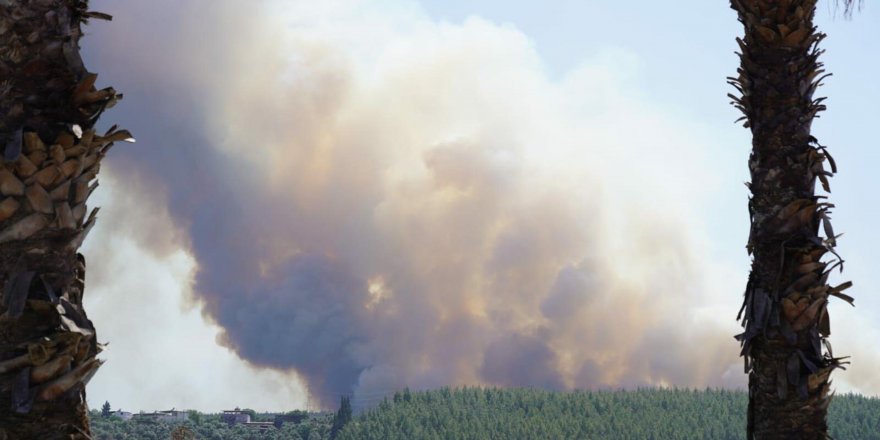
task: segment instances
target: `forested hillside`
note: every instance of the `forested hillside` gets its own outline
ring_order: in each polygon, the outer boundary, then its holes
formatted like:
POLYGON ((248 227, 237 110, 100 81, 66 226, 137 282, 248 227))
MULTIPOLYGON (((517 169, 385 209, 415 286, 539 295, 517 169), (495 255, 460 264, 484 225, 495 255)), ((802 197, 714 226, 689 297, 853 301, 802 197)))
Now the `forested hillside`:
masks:
MULTIPOLYGON (((381 404, 377 408, 355 417, 341 432, 336 440, 506 440, 544 439, 661 440, 698 439, 712 440, 745 439, 745 392, 721 390, 657 390, 557 393, 537 390, 464 388, 456 390, 444 389, 426 392, 401 392, 381 404)), ((199 440, 329 440, 333 420, 330 414, 313 415, 300 424, 285 424, 280 430, 272 428, 264 432, 243 426, 228 427, 215 415, 194 413, 185 425, 199 440)), ((880 440, 880 399, 849 395, 835 397, 829 416, 832 436, 837 440, 880 440)), ((168 440, 177 425, 170 423, 125 422, 115 418, 102 418, 98 412, 93 412, 92 423, 96 440, 168 440)), ((264 415, 256 420, 271 420, 271 416, 264 415)))
MULTIPOLYGON (((745 418, 747 399, 744 392, 720 390, 693 391, 685 390, 643 390, 631 391, 556 393, 536 390, 467 388, 459 390, 442 389, 428 392, 400 393, 374 410, 354 419, 339 436, 339 440, 394 440, 579 439, 628 440, 639 439, 662 440, 697 439, 714 440, 745 439, 745 418)), ((832 436, 838 440, 863 440, 880 439, 880 400, 848 395, 835 397, 829 416, 832 436)))

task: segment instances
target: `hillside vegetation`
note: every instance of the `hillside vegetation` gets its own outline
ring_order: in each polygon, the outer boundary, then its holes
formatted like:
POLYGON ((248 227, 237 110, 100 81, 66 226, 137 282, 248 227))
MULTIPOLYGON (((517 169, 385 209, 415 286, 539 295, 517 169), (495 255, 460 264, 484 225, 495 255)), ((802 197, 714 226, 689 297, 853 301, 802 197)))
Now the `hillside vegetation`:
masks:
MULTIPOLYGON (((187 440, 191 438, 199 440, 328 440, 333 415, 313 413, 304 421, 298 424, 286 423, 280 429, 272 428, 262 431, 258 429, 239 425, 231 427, 216 414, 208 414, 191 412, 190 419, 184 423, 149 422, 137 421, 124 421, 115 416, 102 417, 100 412, 92 410, 90 417, 93 439, 98 440, 165 440, 174 439, 172 433, 182 425, 192 435, 180 437, 187 440)), ((259 414, 254 421, 271 421, 275 418, 269 414, 259 414)))
MULTIPOLYGON (((666 390, 648 389, 632 391, 559 393, 536 390, 467 388, 456 390, 444 389, 428 392, 400 393, 374 410, 355 418, 343 431, 338 440, 460 440, 539 439, 668 440, 691 439, 724 440, 745 439, 745 420, 747 397, 744 392, 723 390, 666 390)), ((880 439, 880 399, 870 399, 859 396, 836 396, 830 410, 829 422, 835 440, 865 440, 880 439)))
MULTIPOLYGON (((705 439, 710 440, 745 439, 745 417, 747 398, 744 392, 723 390, 644 390, 559 393, 536 390, 463 388, 416 392, 405 391, 396 394, 373 409, 355 417, 339 434, 336 440, 554 440, 560 439, 647 440, 705 439)), ((198 439, 215 440, 328 440, 333 420, 329 414, 313 415, 301 424, 285 424, 281 430, 271 429, 263 433, 241 426, 229 428, 215 415, 194 413, 193 419, 185 423, 198 439)), ((830 431, 836 440, 880 440, 880 399, 851 395, 836 396, 829 412, 830 431)), ((95 440, 167 440, 176 424, 125 422, 114 418, 103 418, 96 412, 91 415, 95 440)), ((257 419, 271 420, 270 414, 257 419)))

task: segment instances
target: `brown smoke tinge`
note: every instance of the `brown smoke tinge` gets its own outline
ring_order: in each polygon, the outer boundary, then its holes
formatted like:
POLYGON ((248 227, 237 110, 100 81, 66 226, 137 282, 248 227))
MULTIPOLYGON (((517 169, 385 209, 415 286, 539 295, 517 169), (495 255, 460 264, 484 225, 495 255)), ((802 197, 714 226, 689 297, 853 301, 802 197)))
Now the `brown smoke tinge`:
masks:
POLYGON ((632 55, 613 50, 556 81, 548 79, 530 41, 516 29, 473 18, 461 24, 434 23, 409 3, 339 2, 336 7, 305 2, 256 2, 242 15, 241 2, 194 0, 184 6, 164 1, 104 5, 118 18, 114 26, 97 30, 91 59, 126 92, 126 102, 114 115, 138 134, 139 148, 113 157, 113 169, 149 180, 166 203, 198 265, 193 296, 206 318, 223 328, 219 341, 252 365, 298 373, 321 404, 333 406, 338 394, 354 392, 359 405, 394 389, 476 384, 564 389, 652 385, 681 386, 738 386, 742 378, 728 373, 738 362, 731 313, 708 320, 697 308, 736 300, 743 283, 719 282, 718 270, 708 263, 709 247, 702 231, 700 209, 713 185, 692 128, 641 102, 620 76, 635 73, 632 55))

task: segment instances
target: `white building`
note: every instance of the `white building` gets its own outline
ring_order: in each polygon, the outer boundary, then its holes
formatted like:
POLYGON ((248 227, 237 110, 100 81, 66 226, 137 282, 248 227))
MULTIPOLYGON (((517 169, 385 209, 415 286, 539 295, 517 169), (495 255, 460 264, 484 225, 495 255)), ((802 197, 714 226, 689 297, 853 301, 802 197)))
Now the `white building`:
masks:
POLYGON ((188 420, 188 413, 185 411, 180 411, 174 409, 166 411, 158 411, 160 417, 159 421, 168 422, 182 422, 188 420))
POLYGON ((118 410, 111 412, 111 416, 115 416, 125 421, 131 420, 133 416, 134 415, 130 412, 122 411, 123 410, 119 409, 118 410))

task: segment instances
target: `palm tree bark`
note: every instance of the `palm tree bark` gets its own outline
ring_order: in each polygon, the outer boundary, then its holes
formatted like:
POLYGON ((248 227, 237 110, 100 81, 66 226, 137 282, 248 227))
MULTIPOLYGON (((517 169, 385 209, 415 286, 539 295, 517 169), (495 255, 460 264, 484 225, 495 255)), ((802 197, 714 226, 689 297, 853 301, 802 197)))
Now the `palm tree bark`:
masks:
POLYGON ((96 209, 87 215, 86 200, 97 185, 95 179, 102 159, 114 141, 129 140, 128 132, 112 130, 100 136, 93 127, 99 115, 122 97, 111 88, 95 89, 96 76, 86 70, 78 52, 82 24, 93 18, 110 19, 106 15, 87 11, 86 0, 0 0, 0 213, 0 439, 90 439, 84 386, 103 362, 95 358, 100 349, 94 328, 82 305, 86 261, 77 251, 95 220, 96 209))
POLYGON ((737 40, 741 48, 739 75, 729 80, 740 92, 739 96, 730 95, 753 134, 752 152, 749 160, 751 197, 749 204, 751 227, 747 248, 753 259, 741 315, 746 332, 738 335, 749 376, 748 439, 828 439, 826 416, 830 399, 830 373, 841 366, 841 358, 833 358, 827 338, 831 332, 827 307, 829 296, 836 296, 852 303, 852 298, 841 292, 852 283, 832 287, 827 284, 829 273, 843 263, 834 251, 835 239, 829 216, 832 205, 815 192, 816 180, 829 193, 828 179, 836 170, 833 159, 810 133, 812 120, 824 109, 823 98, 814 99, 814 92, 824 77, 818 45, 825 35, 817 31, 813 23, 817 0, 730 0, 745 30, 744 38, 737 40), (837 258, 822 262, 828 252, 837 258))

